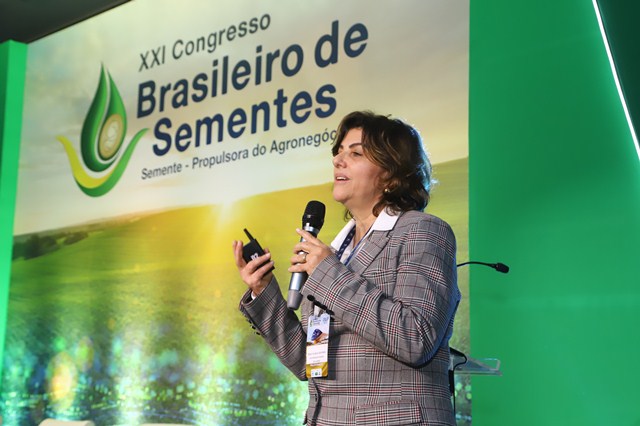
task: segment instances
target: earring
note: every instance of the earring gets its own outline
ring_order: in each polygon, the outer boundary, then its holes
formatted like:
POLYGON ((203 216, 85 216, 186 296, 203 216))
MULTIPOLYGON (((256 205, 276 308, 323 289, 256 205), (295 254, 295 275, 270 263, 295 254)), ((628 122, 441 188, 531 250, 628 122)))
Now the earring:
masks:
POLYGON ((389 194, 390 192, 389 188, 386 188, 382 191, 386 194, 389 194))

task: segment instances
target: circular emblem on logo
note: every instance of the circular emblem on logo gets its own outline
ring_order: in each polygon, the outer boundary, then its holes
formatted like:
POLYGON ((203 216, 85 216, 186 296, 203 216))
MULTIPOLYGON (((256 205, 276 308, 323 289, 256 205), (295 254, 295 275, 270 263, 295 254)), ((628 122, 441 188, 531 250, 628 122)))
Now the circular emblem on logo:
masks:
POLYGON ((100 157, 105 160, 112 158, 117 152, 123 140, 123 135, 122 135, 124 128, 122 117, 117 114, 113 114, 107 118, 100 134, 98 149, 100 157))

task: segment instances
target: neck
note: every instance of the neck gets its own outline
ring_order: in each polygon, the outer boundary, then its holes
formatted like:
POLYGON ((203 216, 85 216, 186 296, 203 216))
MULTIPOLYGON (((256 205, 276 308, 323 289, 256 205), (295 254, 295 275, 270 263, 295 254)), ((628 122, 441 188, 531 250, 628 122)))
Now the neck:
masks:
POLYGON ((370 211, 369 214, 365 216, 359 216, 353 215, 355 221, 356 231, 354 237, 354 244, 357 244, 366 234, 377 218, 370 211))

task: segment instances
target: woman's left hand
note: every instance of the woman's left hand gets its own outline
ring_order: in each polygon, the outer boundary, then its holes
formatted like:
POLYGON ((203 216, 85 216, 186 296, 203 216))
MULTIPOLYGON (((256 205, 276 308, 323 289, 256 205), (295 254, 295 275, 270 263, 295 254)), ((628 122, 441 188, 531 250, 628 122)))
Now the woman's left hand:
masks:
POLYGON ((329 256, 334 254, 333 249, 325 244, 320 240, 307 231, 299 229, 295 230, 304 240, 295 245, 293 250, 294 254, 290 260, 292 265, 287 270, 292 273, 297 272, 305 272, 310 275, 315 269, 320 262, 329 256))

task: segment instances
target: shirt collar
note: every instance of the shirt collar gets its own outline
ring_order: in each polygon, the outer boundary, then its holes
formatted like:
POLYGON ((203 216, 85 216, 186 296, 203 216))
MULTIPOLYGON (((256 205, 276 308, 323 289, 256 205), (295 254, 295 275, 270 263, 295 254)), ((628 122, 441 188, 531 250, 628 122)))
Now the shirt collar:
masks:
MULTIPOLYGON (((389 231, 394 227, 400 215, 384 209, 378 216, 371 227, 367 235, 373 231, 389 231)), ((355 226, 355 220, 351 219, 337 235, 331 244, 332 248, 338 250, 351 229, 355 226)))
POLYGON ((384 209, 379 215, 376 219, 374 223, 371 228, 371 230, 380 231, 387 231, 393 229, 399 217, 399 215, 395 213, 391 212, 386 209, 384 209))

